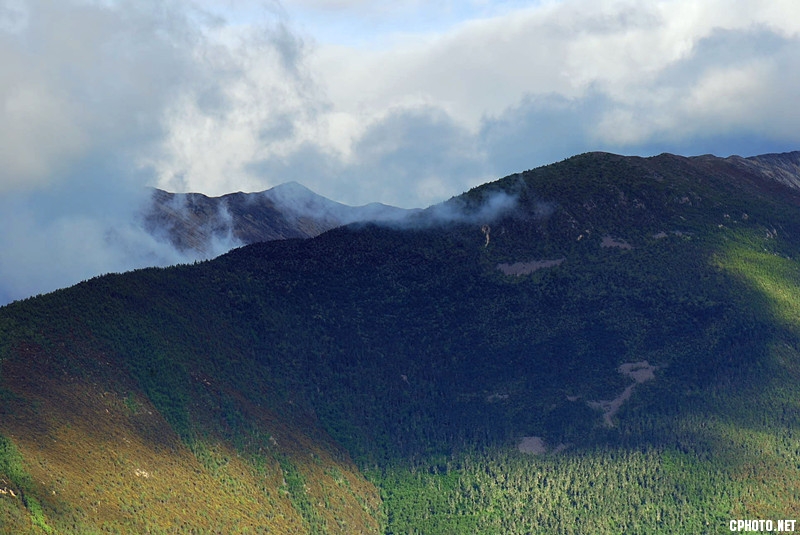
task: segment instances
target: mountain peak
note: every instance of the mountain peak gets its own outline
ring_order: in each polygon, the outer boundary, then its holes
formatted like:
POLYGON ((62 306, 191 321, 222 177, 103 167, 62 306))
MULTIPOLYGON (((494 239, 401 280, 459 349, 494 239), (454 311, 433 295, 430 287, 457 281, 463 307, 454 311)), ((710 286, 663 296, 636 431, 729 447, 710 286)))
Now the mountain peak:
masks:
POLYGON ((250 193, 233 193, 217 197, 210 197, 195 193, 170 193, 160 190, 154 190, 151 205, 144 216, 146 226, 152 234, 164 236, 182 252, 193 251, 205 257, 216 256, 234 247, 258 242, 294 238, 310 238, 336 227, 357 222, 380 221, 398 221, 414 211, 376 203, 358 207, 350 206, 326 198, 296 181, 290 181, 260 192, 250 193))
POLYGON ((262 194, 273 193, 288 194, 298 196, 302 195, 305 196, 310 196, 323 197, 304 185, 296 181, 289 181, 277 185, 262 192, 262 194))

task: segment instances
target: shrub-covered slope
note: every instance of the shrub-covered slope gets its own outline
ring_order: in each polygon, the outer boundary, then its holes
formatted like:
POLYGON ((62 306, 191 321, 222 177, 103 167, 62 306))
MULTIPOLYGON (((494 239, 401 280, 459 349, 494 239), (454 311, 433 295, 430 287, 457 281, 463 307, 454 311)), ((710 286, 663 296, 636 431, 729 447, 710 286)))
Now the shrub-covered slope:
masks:
POLYGON ((0 509, 3 521, 21 532, 256 532, 517 533, 722 532, 731 518, 790 518, 800 503, 800 354, 798 192, 763 171, 736 159, 660 157, 644 159, 592 153, 489 183, 424 213, 402 227, 354 226, 333 230, 314 239, 255 244, 202 264, 106 276, 0 309, 3 402, 0 417, 0 509))

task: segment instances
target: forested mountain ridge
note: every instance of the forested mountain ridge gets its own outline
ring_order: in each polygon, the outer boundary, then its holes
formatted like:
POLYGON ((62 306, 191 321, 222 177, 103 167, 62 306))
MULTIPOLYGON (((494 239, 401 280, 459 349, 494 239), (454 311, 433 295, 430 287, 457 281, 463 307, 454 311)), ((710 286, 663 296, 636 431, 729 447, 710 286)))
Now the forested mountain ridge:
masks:
POLYGON ((391 226, 368 224, 334 229, 313 239, 258 243, 199 264, 110 275, 0 309, 1 378, 0 514, 13 531, 190 533, 194 531, 316 533, 718 533, 736 518, 791 518, 800 503, 800 390, 799 191, 769 174, 765 156, 755 168, 733 158, 660 156, 642 159, 592 152, 489 183, 391 226))

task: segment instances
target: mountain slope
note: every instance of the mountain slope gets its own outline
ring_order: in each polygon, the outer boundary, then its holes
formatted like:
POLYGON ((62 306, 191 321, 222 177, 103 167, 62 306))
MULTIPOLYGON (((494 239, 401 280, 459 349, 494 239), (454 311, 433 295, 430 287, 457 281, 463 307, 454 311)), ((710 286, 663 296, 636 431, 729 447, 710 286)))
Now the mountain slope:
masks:
POLYGON ((206 263, 101 277, 62 291, 0 308, 0 339, 3 343, 0 477, 7 490, 27 498, 0 496, 3 517, 21 528, 39 523, 68 532, 132 528, 179 532, 210 528, 231 532, 259 526, 287 532, 514 533, 723 532, 733 518, 790 518, 800 503, 800 389, 799 191, 775 179, 763 157, 756 170, 734 158, 660 156, 645 159, 593 152, 492 182, 392 226, 362 225, 334 229, 310 240, 287 240, 253 244, 206 263), (164 482, 163 473, 199 485, 214 480, 221 490, 211 505, 185 485, 160 486, 150 494, 137 484, 164 482), (215 524, 195 523, 197 511, 210 507, 215 524), (74 472, 65 460, 80 454, 86 461, 74 472))
POLYGON ((782 184, 796 189, 800 188, 800 182, 797 177, 800 177, 800 152, 796 151, 792 152, 779 154, 768 154, 746 158, 732 157, 728 159, 738 166, 750 172, 754 172, 766 178, 774 180, 782 184))
POLYGON ((218 197, 210 197, 196 193, 175 194, 156 189, 152 196, 152 203, 144 217, 148 231, 156 235, 163 235, 181 251, 192 250, 209 256, 228 250, 227 244, 234 243, 240 245, 279 239, 312 237, 338 226, 360 221, 397 221, 415 212, 377 203, 354 207, 332 201, 315 193, 296 182, 290 182, 259 193, 234 193, 218 197))

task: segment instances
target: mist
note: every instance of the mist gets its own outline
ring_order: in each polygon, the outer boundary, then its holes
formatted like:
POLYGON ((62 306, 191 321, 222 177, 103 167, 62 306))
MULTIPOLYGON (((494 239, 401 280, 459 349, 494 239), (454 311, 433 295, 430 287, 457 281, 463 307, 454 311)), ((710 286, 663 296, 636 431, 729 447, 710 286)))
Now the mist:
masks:
POLYGON ((211 110, 225 71, 224 49, 216 51, 216 62, 201 61, 216 49, 209 33, 220 23, 191 4, 179 5, 125 1, 105 3, 41 0, 30 0, 0 5, 0 62, 3 66, 0 88, 0 226, 0 304, 61 288, 104 273, 188 262, 218 254, 235 244, 223 232, 204 254, 179 250, 145 230, 141 214, 150 201, 151 189, 160 178, 152 161, 164 153, 169 131, 168 113, 181 98, 199 102, 211 110))
POLYGON ((16 300, 66 287, 99 275, 112 272, 122 272, 144 267, 172 265, 210 258, 240 244, 232 239, 229 231, 214 234, 205 251, 178 250, 164 237, 151 233, 145 228, 142 218, 143 209, 149 204, 151 192, 143 188, 135 194, 120 198, 105 196, 94 197, 38 195, 31 194, 8 196, 0 200, 0 223, 3 229, 0 240, 0 305, 16 300))

